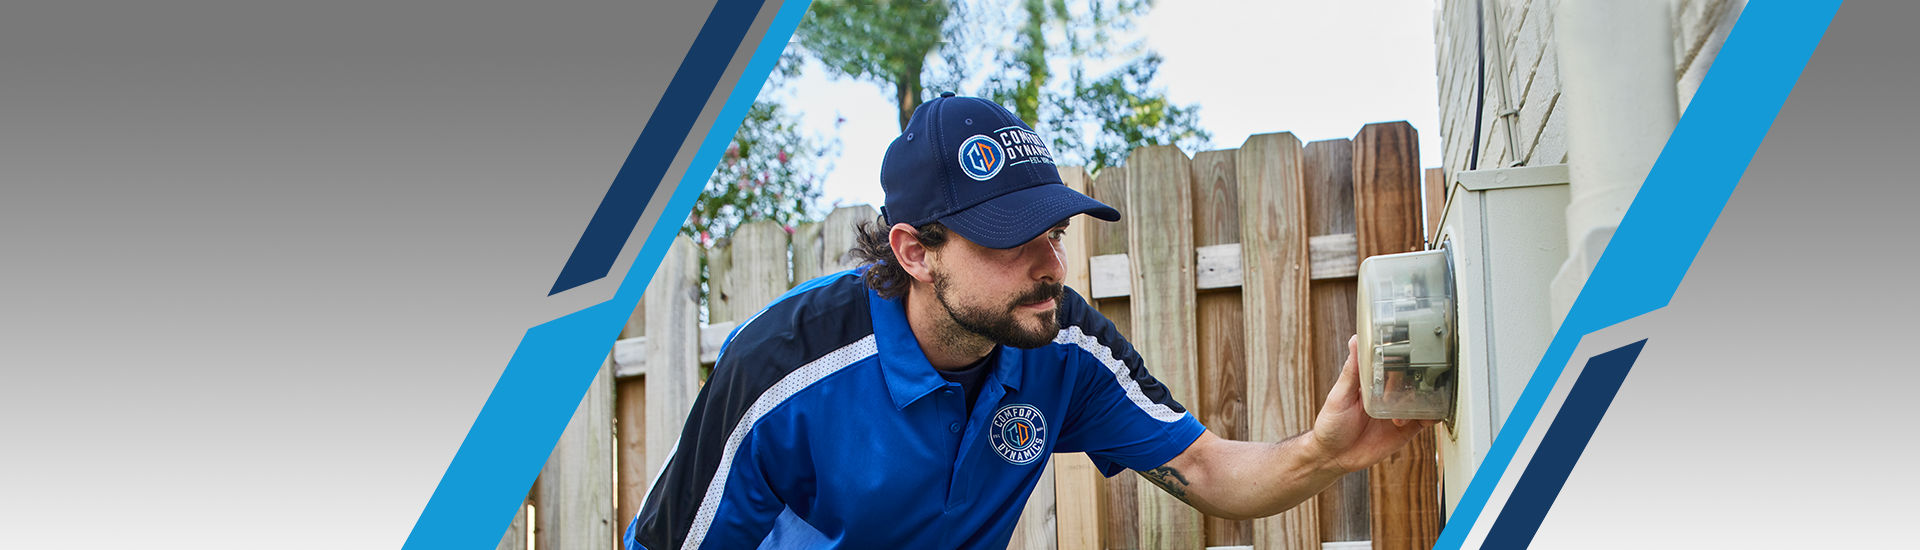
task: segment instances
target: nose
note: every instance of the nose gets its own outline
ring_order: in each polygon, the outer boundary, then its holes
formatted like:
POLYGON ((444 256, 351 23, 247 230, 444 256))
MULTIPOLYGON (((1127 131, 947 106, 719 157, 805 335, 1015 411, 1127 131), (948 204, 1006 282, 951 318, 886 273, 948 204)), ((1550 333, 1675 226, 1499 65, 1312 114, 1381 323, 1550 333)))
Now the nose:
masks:
POLYGON ((1050 283, 1063 282, 1065 275, 1065 268, 1064 249, 1055 241, 1043 235, 1026 245, 1026 250, 1024 255, 1028 257, 1030 268, 1030 275, 1033 279, 1050 283))

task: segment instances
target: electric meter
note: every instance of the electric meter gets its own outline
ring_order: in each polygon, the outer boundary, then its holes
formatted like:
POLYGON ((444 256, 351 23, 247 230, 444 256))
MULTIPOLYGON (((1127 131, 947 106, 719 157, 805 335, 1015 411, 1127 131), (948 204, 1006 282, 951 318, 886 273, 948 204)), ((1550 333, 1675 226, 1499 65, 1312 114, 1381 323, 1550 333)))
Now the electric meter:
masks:
POLYGON ((1457 367, 1454 287, 1448 250, 1443 249, 1370 257, 1361 262, 1358 272, 1357 325, 1359 329, 1357 350, 1364 408, 1371 417, 1397 419, 1445 419, 1453 411, 1457 367))

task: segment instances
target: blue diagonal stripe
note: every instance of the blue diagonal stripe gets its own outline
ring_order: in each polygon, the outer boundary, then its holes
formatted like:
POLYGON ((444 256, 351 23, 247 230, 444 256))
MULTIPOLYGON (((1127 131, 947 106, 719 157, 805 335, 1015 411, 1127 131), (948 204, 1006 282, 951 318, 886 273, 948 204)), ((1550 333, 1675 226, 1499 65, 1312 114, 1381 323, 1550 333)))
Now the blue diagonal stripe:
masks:
POLYGON ((1603 254, 1462 496, 1434 547, 1443 550, 1460 549, 1491 495, 1582 336, 1667 305, 1838 8, 1838 0, 1796 2, 1758 2, 1748 3, 1603 254))
POLYGON ((719 0, 656 106, 631 151, 558 276, 550 295, 604 278, 608 274, 677 153, 709 99, 754 20, 764 5, 764 0, 719 0))
POLYGON ((1641 341, 1592 357, 1570 390, 1564 403, 1518 481, 1506 505, 1499 513, 1481 550, 1516 549, 1525 548, 1530 542, 1609 407, 1646 342, 1641 341))
POLYGON ((403 549, 494 548, 606 356, 621 325, 636 306, 713 167, 740 124, 810 4, 805 0, 783 2, 666 205, 612 299, 528 330, 406 540, 403 549))

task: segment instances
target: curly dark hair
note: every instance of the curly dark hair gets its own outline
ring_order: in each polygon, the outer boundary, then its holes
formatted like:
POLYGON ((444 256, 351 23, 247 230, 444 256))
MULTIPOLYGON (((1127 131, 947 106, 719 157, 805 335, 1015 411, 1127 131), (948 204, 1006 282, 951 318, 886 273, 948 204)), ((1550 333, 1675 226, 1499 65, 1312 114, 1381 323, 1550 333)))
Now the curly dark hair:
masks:
MULTIPOLYGON (((856 226, 856 246, 849 252, 862 265, 872 266, 865 272, 863 279, 866 284, 884 298, 892 299, 905 295, 913 279, 898 263, 890 245, 889 235, 891 227, 882 215, 870 221, 859 222, 856 226)), ((931 222, 917 227, 919 242, 929 250, 938 249, 948 241, 949 230, 937 222, 931 222)))

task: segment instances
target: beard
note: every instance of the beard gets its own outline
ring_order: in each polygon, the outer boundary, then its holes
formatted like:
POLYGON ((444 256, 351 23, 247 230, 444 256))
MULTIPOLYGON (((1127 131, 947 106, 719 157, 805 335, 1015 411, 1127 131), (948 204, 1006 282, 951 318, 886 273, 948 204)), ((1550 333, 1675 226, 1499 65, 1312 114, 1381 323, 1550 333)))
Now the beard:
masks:
POLYGON ((1040 283, 1000 307, 973 307, 956 304, 950 297, 951 281, 943 271, 936 270, 932 273, 936 299, 958 326, 965 330, 995 343, 1022 349, 1035 349, 1049 344, 1056 338, 1059 331, 1057 300, 1063 295, 1063 285, 1059 283, 1040 283), (1019 305, 1035 303, 1042 300, 1056 300, 1056 307, 1040 315, 1040 327, 1033 329, 1023 327, 1016 309, 1019 305))

